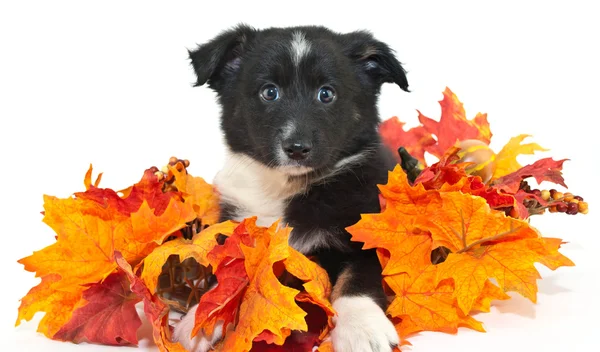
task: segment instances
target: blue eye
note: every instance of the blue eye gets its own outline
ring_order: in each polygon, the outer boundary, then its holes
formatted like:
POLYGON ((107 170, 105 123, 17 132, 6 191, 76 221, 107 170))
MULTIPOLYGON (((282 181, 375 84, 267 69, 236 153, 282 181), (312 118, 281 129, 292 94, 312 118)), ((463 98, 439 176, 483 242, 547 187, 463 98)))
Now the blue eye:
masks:
POLYGON ((270 84, 263 86, 262 90, 260 94, 262 98, 266 101, 270 101, 269 102, 277 100, 279 97, 279 92, 278 88, 274 85, 270 84))
POLYGON ((318 93, 318 98, 321 102, 326 104, 330 103, 334 100, 335 96, 335 93, 331 87, 321 87, 318 93))

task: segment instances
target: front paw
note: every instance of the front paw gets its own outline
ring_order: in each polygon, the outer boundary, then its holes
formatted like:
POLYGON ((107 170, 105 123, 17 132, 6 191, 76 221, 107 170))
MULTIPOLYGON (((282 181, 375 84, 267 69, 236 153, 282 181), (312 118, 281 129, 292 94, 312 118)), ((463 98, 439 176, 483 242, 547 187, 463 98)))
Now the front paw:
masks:
POLYGON ((173 340, 180 343, 187 351, 194 352, 206 352, 212 349, 213 345, 221 339, 222 335, 222 323, 218 323, 215 326, 214 331, 212 336, 203 336, 200 331, 194 338, 191 338, 191 333, 194 327, 197 304, 188 311, 188 313, 174 326, 173 340))
POLYGON ((358 296, 354 297, 342 297, 333 302, 333 307, 338 314, 334 317, 335 328, 331 331, 331 338, 335 352, 391 352, 393 348, 399 344, 399 337, 392 323, 386 316, 384 312, 371 298, 364 296, 358 296))

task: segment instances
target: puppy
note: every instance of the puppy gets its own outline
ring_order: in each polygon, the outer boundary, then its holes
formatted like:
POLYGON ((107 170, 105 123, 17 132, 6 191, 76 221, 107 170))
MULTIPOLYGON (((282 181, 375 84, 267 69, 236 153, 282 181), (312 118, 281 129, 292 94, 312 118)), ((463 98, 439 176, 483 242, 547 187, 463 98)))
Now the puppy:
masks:
MULTIPOLYGON (((214 39, 189 53, 199 86, 206 84, 215 91, 222 109, 221 124, 229 154, 223 168, 216 176, 214 182, 222 197, 222 220, 240 220, 257 215, 259 225, 268 226, 278 219, 294 228, 289 240, 291 246, 307 255, 315 256, 320 264, 328 273, 333 286, 331 301, 337 313, 331 339, 336 352, 388 352, 399 343, 398 335, 385 314, 387 303, 382 287, 381 268, 375 250, 361 250, 362 243, 351 242, 345 228, 359 222, 361 213, 375 213, 380 211, 377 185, 387 183, 387 173, 395 164, 393 157, 382 145, 378 131, 377 99, 383 82, 395 83, 403 90, 408 91, 407 75, 390 48, 365 31, 339 34, 322 27, 273 28, 261 30, 242 25, 222 33, 214 39)), ((175 328, 174 337, 190 351, 205 352, 222 337, 222 327, 216 329, 214 336, 190 336, 195 316, 195 306, 175 328)))

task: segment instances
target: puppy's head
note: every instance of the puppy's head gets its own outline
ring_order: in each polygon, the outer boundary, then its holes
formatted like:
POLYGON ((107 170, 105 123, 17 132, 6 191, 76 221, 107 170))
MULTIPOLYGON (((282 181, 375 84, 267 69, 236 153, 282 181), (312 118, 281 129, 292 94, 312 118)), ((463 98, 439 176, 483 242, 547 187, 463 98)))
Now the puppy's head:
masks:
POLYGON ((196 87, 206 84, 217 92, 222 108, 222 126, 227 143, 233 152, 242 153, 266 165, 292 175, 297 175, 319 170, 329 170, 358 158, 378 145, 377 127, 379 120, 376 105, 381 85, 387 82, 394 83, 404 90, 409 90, 404 70, 387 45, 375 39, 367 32, 339 34, 322 27, 273 28, 260 30, 241 25, 223 33, 189 53, 197 78, 196 87))

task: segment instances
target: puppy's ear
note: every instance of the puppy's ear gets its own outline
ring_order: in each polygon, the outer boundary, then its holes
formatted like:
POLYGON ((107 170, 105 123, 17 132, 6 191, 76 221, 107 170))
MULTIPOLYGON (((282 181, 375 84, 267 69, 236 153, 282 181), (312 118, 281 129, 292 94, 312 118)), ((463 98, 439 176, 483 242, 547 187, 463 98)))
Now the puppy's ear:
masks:
POLYGON ((200 45, 194 50, 188 50, 190 59, 197 78, 195 86, 201 86, 208 82, 209 86, 217 91, 224 80, 233 76, 239 70, 243 54, 248 44, 256 34, 256 30, 246 25, 238 25, 237 27, 221 33, 216 37, 207 43, 200 45))
POLYGON ((395 56, 393 50, 386 44, 377 40, 369 32, 359 31, 343 35, 343 43, 345 54, 353 60, 358 63, 359 67, 373 82, 379 86, 384 83, 395 83, 402 89, 408 92, 408 83, 405 70, 395 56))

